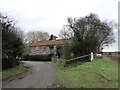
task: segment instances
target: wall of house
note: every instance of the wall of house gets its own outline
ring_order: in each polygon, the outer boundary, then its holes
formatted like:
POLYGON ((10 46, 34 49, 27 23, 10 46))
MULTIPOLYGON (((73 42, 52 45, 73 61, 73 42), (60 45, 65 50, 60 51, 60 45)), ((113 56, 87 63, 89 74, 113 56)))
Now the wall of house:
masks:
POLYGON ((40 55, 45 54, 50 54, 50 50, 49 46, 34 46, 36 47, 31 47, 30 49, 30 53, 31 55, 42 54, 40 55))

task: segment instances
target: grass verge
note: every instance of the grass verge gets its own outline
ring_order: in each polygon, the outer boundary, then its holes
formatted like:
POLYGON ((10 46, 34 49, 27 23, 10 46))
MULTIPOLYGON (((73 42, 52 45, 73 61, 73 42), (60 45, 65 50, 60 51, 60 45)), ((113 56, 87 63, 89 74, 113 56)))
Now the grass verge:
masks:
POLYGON ((62 67, 56 67, 58 68, 57 71, 56 75, 57 79, 57 82, 63 85, 64 87, 69 88, 118 88, 118 65, 117 61, 115 61, 109 58, 105 57, 101 58, 96 58, 91 62, 79 62, 75 64, 71 64, 61 68, 62 67))
POLYGON ((24 72, 30 69, 31 67, 31 65, 21 64, 20 65, 12 68, 6 69, 8 70, 4 70, 0 73, 2 73, 2 79, 4 79, 9 78, 24 72))

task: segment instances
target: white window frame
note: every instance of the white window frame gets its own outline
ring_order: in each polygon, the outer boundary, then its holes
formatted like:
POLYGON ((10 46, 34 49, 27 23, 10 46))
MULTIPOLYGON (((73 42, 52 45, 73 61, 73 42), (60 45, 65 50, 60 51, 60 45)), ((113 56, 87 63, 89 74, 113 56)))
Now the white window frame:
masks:
POLYGON ((36 51, 40 50, 39 49, 38 45, 37 47, 36 45, 36 51))
POLYGON ((42 49, 45 50, 47 48, 44 46, 42 46, 42 49))

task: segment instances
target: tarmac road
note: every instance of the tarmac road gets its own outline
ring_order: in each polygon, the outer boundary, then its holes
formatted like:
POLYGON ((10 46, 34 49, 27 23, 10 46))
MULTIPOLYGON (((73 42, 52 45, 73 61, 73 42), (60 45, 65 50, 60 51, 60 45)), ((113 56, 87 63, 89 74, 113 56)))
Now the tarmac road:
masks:
POLYGON ((47 88, 47 86, 49 86, 53 84, 54 84, 54 82, 56 78, 56 69, 54 65, 50 63, 42 62, 32 61, 34 62, 30 61, 24 61, 24 63, 28 64, 33 66, 31 70, 18 76, 12 80, 7 81, 3 81, 2 87, 5 88, 47 88))

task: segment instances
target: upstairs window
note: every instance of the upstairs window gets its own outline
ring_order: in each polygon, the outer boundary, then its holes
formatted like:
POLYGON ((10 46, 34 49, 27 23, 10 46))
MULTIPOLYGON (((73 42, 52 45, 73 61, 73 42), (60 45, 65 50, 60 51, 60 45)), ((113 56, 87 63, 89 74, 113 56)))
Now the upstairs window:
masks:
POLYGON ((44 50, 47 48, 44 46, 41 48, 44 50))
POLYGON ((36 45, 36 51, 40 50, 39 49, 38 45, 37 47, 36 45))
POLYGON ((56 50, 56 46, 54 46, 54 50, 56 50))

